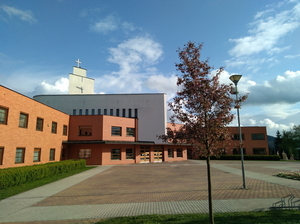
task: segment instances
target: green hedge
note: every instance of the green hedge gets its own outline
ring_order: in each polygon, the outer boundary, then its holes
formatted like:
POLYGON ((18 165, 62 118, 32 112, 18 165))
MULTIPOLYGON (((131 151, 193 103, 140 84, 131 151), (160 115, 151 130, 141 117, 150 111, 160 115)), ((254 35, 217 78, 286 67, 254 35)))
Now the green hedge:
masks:
MULTIPOLYGON (((278 161, 280 160, 280 156, 276 155, 244 155, 244 160, 265 160, 274 161, 278 161)), ((220 157, 212 156, 209 158, 212 160, 241 160, 241 156, 239 155, 221 155, 220 157)), ((205 159, 207 158, 199 156, 201 157, 198 157, 202 160, 207 160, 205 159)))
POLYGON ((86 166, 86 160, 66 160, 64 161, 54 162, 43 164, 28 166, 18 167, 12 168, 0 169, 0 189, 8 188, 12 186, 17 186, 24 183, 40 179, 47 177, 52 176, 59 173, 66 173, 78 169, 82 168, 86 166))

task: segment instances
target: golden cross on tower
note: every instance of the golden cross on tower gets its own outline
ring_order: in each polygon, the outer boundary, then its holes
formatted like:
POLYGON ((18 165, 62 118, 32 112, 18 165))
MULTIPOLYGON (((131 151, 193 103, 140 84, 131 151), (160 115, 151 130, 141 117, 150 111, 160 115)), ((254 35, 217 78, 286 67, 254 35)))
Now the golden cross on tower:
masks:
POLYGON ((80 67, 80 65, 82 62, 81 63, 79 59, 76 61, 75 62, 77 63, 77 67, 81 68, 80 67))

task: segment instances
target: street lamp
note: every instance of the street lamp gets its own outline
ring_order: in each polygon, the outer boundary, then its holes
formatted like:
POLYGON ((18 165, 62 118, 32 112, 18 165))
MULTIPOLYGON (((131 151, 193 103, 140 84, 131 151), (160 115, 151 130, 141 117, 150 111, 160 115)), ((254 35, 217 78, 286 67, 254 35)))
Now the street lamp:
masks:
MULTIPOLYGON (((242 147, 242 135, 240 121, 239 108, 240 107, 236 106, 237 110, 238 125, 239 129, 239 133, 240 147, 241 159, 242 171, 243 185, 243 189, 246 189, 245 173, 244 168, 244 153, 242 147)), ((235 84, 235 90, 234 94, 236 95, 236 101, 238 101, 238 92, 237 85, 239 81, 242 76, 243 75, 233 75, 228 78, 235 84)))

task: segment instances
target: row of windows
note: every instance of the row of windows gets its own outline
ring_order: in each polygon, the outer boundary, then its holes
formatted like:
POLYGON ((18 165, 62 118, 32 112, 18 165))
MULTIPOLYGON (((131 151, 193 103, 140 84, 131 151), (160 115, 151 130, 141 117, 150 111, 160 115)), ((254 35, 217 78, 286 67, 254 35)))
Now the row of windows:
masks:
MULTIPOLYGON (((22 112, 20 112, 19 121, 19 127, 22 128, 28 128, 29 114, 22 112)), ((7 125, 8 119, 8 108, 0 107, 0 124, 4 124, 7 125)), ((36 130, 39 131, 43 131, 44 127, 44 119, 39 117, 37 117, 36 120, 36 130)), ((57 134, 57 126, 58 126, 57 122, 52 121, 51 128, 51 133, 57 134)), ((67 135, 67 129, 68 129, 67 125, 63 125, 63 135, 67 135)))
MULTIPOLYGON (((168 149, 168 157, 170 158, 174 158, 174 149, 168 149)), ((177 155, 177 157, 183 157, 182 153, 182 149, 176 149, 177 155)))
MULTIPOLYGON (((91 149, 79 149, 79 151, 78 158, 82 159, 86 159, 91 158, 91 149)), ((111 149, 111 160, 121 160, 121 149, 111 149)), ((128 149, 126 149, 126 159, 134 159, 134 149, 130 148, 128 149)))
MULTIPOLYGON (((263 133, 254 133, 252 134, 251 135, 251 139, 254 140, 265 140, 265 134, 263 133)), ((239 134, 234 134, 232 139, 235 140, 240 140, 240 138, 239 134)), ((242 134, 242 140, 245 140, 244 134, 242 134)))
MULTIPOLYGON (((82 126, 79 126, 79 136, 92 136, 93 130, 92 125, 86 125, 82 126)), ((122 127, 112 126, 111 129, 111 135, 114 136, 122 136, 122 127)), ((129 137, 134 137, 135 135, 135 128, 126 127, 126 136, 129 137)))
MULTIPOLYGON (((16 164, 23 163, 25 162, 25 158, 26 148, 23 148, 19 147, 21 148, 16 148, 15 161, 16 164)), ((41 155, 42 149, 40 148, 34 148, 33 159, 32 161, 35 162, 40 162, 41 160, 41 155)), ((49 152, 49 161, 54 161, 55 159, 55 148, 51 148, 49 152)), ((0 147, 0 165, 3 165, 4 149, 4 147, 0 147)))
MULTIPOLYGON (((135 110, 129 109, 114 109, 116 110, 112 109, 96 109, 98 110, 93 109, 89 110, 89 109, 82 110, 84 109, 78 109, 78 115, 108 115, 113 116, 134 118, 138 118, 138 109, 133 109, 135 110)), ((77 109, 73 109, 73 115, 77 115, 77 109)))
MULTIPOLYGON (((254 148, 252 149, 253 155, 266 155, 266 148, 254 148)), ((233 149, 233 154, 236 155, 240 155, 240 149, 233 149)), ((247 149, 243 148, 243 154, 246 155, 246 150, 247 149)))

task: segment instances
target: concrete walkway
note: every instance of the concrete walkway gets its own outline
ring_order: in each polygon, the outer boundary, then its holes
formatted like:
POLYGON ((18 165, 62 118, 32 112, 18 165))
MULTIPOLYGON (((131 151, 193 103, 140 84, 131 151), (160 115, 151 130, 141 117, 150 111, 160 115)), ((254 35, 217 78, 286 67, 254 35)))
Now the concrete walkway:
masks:
MULTIPOLYGON (((103 218, 149 214, 208 213, 206 170, 205 161, 188 161, 169 163, 139 164, 116 166, 100 166, 84 172, 0 201, 0 223, 32 222, 41 223, 52 223, 58 220, 62 223, 82 223, 86 220, 95 220, 103 218), (72 220, 63 222, 62 220, 72 220)), ((240 189, 242 182, 240 165, 239 161, 212 161, 213 202, 214 212, 260 211, 269 209, 272 204, 288 194, 293 194, 300 198, 300 182, 272 176, 281 171, 300 170, 300 162, 245 162, 247 190, 240 189)))

